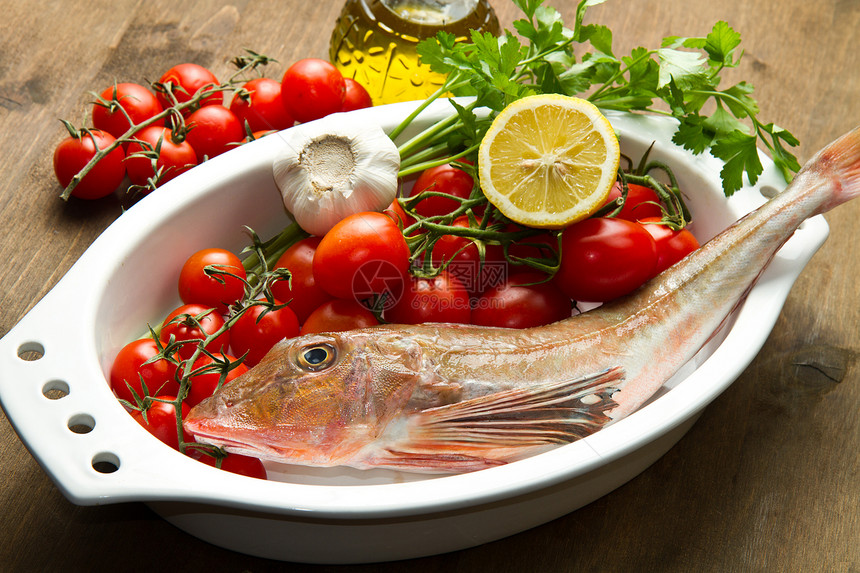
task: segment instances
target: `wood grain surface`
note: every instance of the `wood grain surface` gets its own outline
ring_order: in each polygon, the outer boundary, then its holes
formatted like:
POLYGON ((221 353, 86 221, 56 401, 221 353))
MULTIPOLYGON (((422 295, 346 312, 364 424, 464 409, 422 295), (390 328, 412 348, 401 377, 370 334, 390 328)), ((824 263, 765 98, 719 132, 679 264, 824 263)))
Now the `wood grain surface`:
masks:
MULTIPOLYGON (((860 204, 858 200, 827 215, 832 235, 798 280, 766 345, 744 374, 714 403, 675 448, 637 478, 587 507, 523 534, 468 550, 405 562, 353 567, 291 565, 249 557, 208 545, 171 526, 140 503, 79 508, 65 499, 19 441, 5 417, 0 416, 0 571, 182 570, 187 571, 410 571, 860 571, 860 303, 860 204)), ((327 57, 328 36, 341 6, 340 0, 220 1, 113 0, 1 1, 0 20, 0 335, 5 334, 61 277, 103 229, 122 213, 116 197, 95 202, 61 201, 51 165, 52 150, 65 135, 58 118, 87 124, 89 94, 118 81, 147 82, 178 62, 191 61, 210 67, 220 77, 230 70, 229 60, 247 47, 279 59, 266 74, 278 79, 291 61, 308 56, 327 57)), ((701 36, 722 18, 742 34, 746 51, 742 65, 729 76, 753 82, 765 119, 786 127, 801 139, 801 160, 860 121, 860 58, 856 35, 860 25, 860 3, 856 0, 640 0, 634 3, 614 0, 591 9, 587 20, 611 26, 618 54, 639 45, 656 47, 665 35, 701 36)), ((505 27, 516 17, 514 7, 503 0, 491 0, 505 27)), ((574 1, 550 0, 570 20, 574 1)))

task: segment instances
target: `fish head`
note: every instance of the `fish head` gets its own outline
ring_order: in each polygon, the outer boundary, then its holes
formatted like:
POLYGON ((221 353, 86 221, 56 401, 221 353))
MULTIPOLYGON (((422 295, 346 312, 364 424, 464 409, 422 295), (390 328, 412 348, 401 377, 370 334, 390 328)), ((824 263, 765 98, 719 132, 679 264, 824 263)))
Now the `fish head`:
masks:
POLYGON ((185 419, 184 426, 198 441, 214 444, 233 452, 281 461, 317 465, 335 465, 374 440, 407 403, 414 389, 425 374, 420 346, 406 336, 384 330, 365 329, 346 332, 307 335, 278 342, 257 366, 219 389, 216 393, 193 408, 185 419))

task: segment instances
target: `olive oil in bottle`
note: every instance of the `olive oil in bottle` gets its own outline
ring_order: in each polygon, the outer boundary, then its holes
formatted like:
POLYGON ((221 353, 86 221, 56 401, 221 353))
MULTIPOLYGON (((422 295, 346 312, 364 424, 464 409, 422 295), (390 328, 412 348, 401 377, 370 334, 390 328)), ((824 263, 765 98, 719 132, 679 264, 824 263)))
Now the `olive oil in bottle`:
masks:
POLYGON ((429 66, 420 64, 415 48, 420 40, 435 36, 440 29, 454 34, 458 41, 467 40, 470 28, 499 35, 500 27, 494 11, 486 0, 347 0, 332 34, 330 46, 330 59, 346 77, 352 77, 367 89, 375 105, 409 100, 424 99, 433 93, 444 83, 445 77, 430 70, 429 66))

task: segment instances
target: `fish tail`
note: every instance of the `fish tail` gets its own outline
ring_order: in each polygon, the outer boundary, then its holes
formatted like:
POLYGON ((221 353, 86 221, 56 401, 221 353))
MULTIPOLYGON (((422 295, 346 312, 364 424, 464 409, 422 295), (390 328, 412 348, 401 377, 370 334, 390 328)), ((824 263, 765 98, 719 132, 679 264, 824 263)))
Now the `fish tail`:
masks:
POLYGON ((818 214, 826 212, 850 200, 860 196, 860 126, 843 135, 818 152, 803 168, 797 178, 808 176, 815 177, 824 177, 833 183, 832 193, 821 205, 818 210, 818 214))

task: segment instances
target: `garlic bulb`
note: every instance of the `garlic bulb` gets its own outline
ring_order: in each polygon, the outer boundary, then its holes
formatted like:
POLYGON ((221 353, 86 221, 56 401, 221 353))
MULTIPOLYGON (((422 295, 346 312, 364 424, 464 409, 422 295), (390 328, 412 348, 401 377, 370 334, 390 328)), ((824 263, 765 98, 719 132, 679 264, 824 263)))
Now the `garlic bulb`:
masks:
POLYGON ((378 125, 354 120, 347 114, 336 114, 319 120, 296 126, 279 134, 287 146, 273 164, 274 178, 286 206, 299 226, 310 234, 322 236, 345 216, 364 211, 381 211, 390 205, 396 195, 400 159, 396 146, 378 125))

